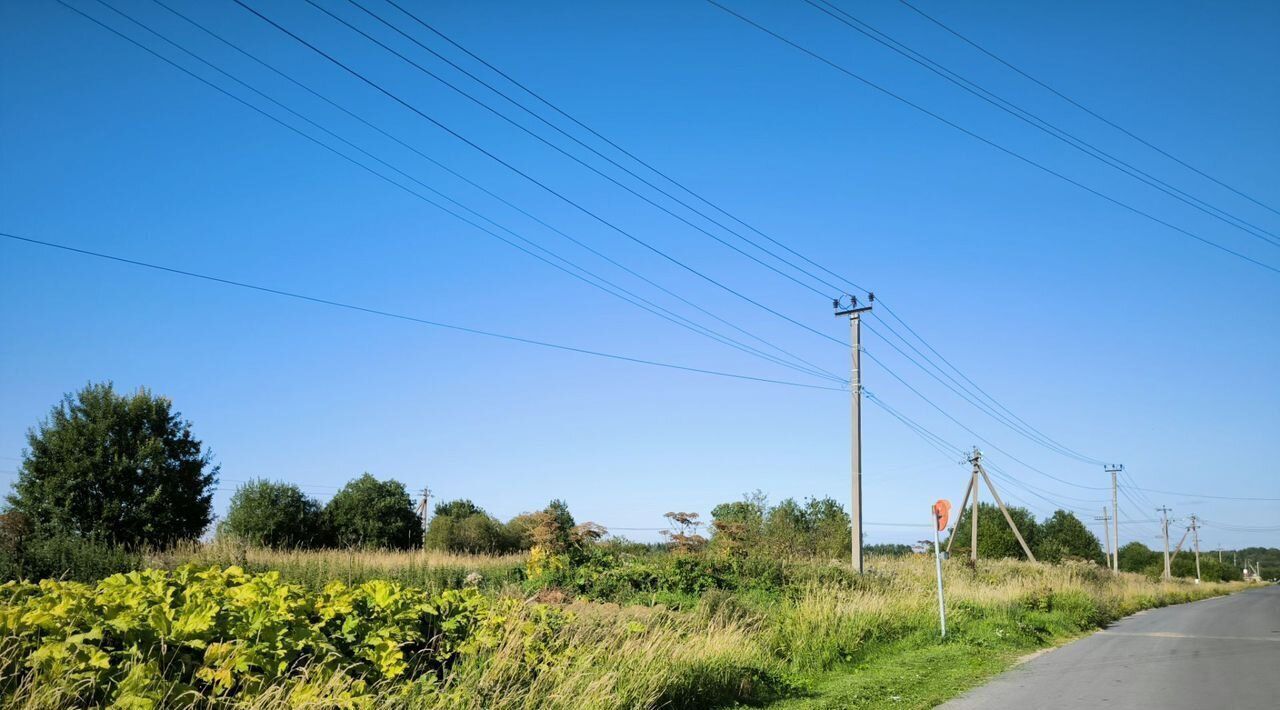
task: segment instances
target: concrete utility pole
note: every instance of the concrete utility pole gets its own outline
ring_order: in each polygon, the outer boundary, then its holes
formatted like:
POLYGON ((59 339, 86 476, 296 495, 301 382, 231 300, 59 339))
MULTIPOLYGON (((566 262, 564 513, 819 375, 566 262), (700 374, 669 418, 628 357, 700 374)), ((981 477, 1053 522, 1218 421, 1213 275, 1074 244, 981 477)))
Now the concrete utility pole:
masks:
POLYGON ((971 560, 976 563, 978 556, 978 527, 979 505, 979 464, 981 457, 981 453, 975 446, 970 459, 972 466, 971 488, 972 494, 971 535, 971 560))
POLYGON ((1168 522, 1167 513, 1171 511, 1163 506, 1156 510, 1162 513, 1162 526, 1164 545, 1164 566, 1163 579, 1167 581, 1171 578, 1168 533, 1168 522))
POLYGON ((421 499, 416 511, 419 517, 424 536, 424 548, 425 546, 425 536, 428 528, 429 510, 429 501, 431 493, 428 487, 424 487, 421 492, 421 499))
POLYGON ((1108 564, 1114 571, 1113 554, 1111 543, 1111 527, 1110 525, 1111 517, 1108 513, 1108 510, 1105 505, 1102 510, 1102 516, 1093 518, 1103 522, 1104 536, 1106 542, 1106 551, 1108 564))
POLYGON ((856 296, 848 295, 849 306, 845 308, 841 299, 834 299, 833 304, 836 317, 848 316, 850 321, 852 362, 850 386, 851 392, 851 530, 852 546, 851 555, 854 571, 864 573, 863 550, 861 465, 861 403, 862 389, 860 373, 860 314, 871 310, 875 293, 868 292, 868 305, 859 307, 856 296))
POLYGON ((1112 570, 1118 572, 1118 552, 1119 546, 1118 523, 1117 474, 1124 469, 1123 465, 1117 465, 1113 464, 1105 467, 1105 471, 1111 474, 1112 489, 1113 537, 1115 544, 1114 548, 1115 553, 1112 559, 1112 570))
MULTIPOLYGON (((969 486, 965 493, 959 510, 962 514, 966 504, 972 496, 971 517, 971 544, 970 559, 976 564, 978 557, 978 528, 977 521, 979 509, 979 475, 986 484, 1012 532, 1030 561, 1036 562, 1036 558, 1028 546, 981 463, 982 453, 975 447, 972 451, 968 460, 973 467, 969 486)), ((947 547, 948 555, 956 535, 954 529, 947 547)))
POLYGON ((1196 580, 1199 584, 1201 580, 1200 557, 1200 549, 1198 537, 1198 527, 1197 518, 1194 514, 1190 516, 1191 529, 1193 536, 1193 540, 1195 553, 1196 575, 1196 580))

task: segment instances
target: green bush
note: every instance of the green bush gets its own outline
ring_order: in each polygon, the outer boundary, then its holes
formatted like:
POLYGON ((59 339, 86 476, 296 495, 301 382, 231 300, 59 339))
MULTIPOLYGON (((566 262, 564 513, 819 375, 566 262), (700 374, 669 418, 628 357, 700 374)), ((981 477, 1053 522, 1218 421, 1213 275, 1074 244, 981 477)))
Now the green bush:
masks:
POLYGON ((141 555, 118 545, 91 538, 68 535, 27 537, 17 543, 0 547, 0 581, 55 579, 84 582, 93 582, 114 574, 138 569, 142 564, 141 555))
POLYGON ((388 549, 408 549, 420 547, 423 541, 422 523, 414 512, 411 499, 403 484, 395 480, 381 481, 367 473, 347 483, 326 505, 324 515, 334 543, 342 547, 388 549))
POLYGON ((276 549, 311 548, 322 546, 328 542, 325 518, 319 503, 304 494, 297 485, 260 479, 241 485, 232 496, 226 517, 218 528, 219 535, 225 535, 248 544, 276 549))
MULTIPOLYGON (((426 548, 458 553, 479 553, 500 554, 518 551, 521 547, 520 531, 508 528, 469 500, 462 499, 438 504, 426 533, 425 542, 426 548)), ((537 524, 531 520, 530 527, 537 524)))

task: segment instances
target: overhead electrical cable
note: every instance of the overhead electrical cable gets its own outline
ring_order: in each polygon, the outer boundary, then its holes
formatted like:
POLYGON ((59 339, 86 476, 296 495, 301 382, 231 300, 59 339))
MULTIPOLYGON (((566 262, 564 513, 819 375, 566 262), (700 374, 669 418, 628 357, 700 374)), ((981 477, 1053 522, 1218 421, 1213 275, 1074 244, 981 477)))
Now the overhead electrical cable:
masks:
POLYGON ((929 70, 975 96, 1089 156, 1212 217, 1249 234, 1273 246, 1280 246, 1280 236, 1196 197, 1077 136, 1006 99, 898 41, 827 0, 801 0, 853 30, 929 70))
POLYGON ((295 292, 162 265, 4 232, 0 232, 0 237, 45 247, 225 285, 357 312, 496 339, 630 363, 740 380, 809 389, 833 391, 848 391, 844 388, 795 382, 695 367, 611 353, 463 326, 295 292))
POLYGON ((159 0, 152 1, 241 54, 319 99, 469 185, 606 262, 705 315, 787 357, 816 370, 822 370, 817 365, 786 350, 744 329, 623 264, 585 242, 574 237, 498 194, 462 174, 315 90, 172 7, 159 0))
MULTIPOLYGON (((232 0, 238 5, 278 30, 368 85, 482 154, 596 221, 666 260, 724 291, 771 314, 821 338, 843 345, 842 341, 780 312, 713 278, 624 229, 464 136, 348 65, 254 9, 242 0, 232 0)), ((412 65, 416 63, 396 53, 412 65)))
POLYGON ((1280 211, 1268 205, 1179 158, 1120 125, 1094 111, 1015 65, 905 0, 899 0, 902 4, 929 21, 1013 71, 1043 88, 1080 110, 1187 169, 1247 200, 1280 216, 1280 211))
POLYGON ((896 373, 872 353, 864 348, 863 353, 874 362, 879 365, 892 377, 948 419, 985 444, 1028 469, 1053 480, 1079 488, 1094 490, 1105 490, 1105 487, 1090 486, 1066 480, 1043 471, 1031 465, 985 438, 946 411, 896 373))
MULTIPOLYGON (((330 136, 472 215, 570 267, 566 268, 501 236, 425 196, 392 180, 291 126, 209 82, 100 22, 98 24, 214 88, 261 114, 382 179, 490 236, 588 284, 675 324, 739 350, 799 372, 842 383, 844 379, 756 336, 752 336, 797 361, 800 365, 774 356, 699 324, 596 274, 485 216, 363 149, 197 55, 103 0, 96 1, 187 54, 330 136)), ((157 0, 153 1, 183 17, 157 0)))
MULTIPOLYGON (((474 81, 557 132, 648 187, 750 245, 833 290, 824 292, 750 255, 622 183, 503 114, 488 104, 425 68, 420 68, 428 75, 534 138, 651 205, 740 254, 747 257, 806 289, 826 298, 838 295, 842 289, 786 259, 655 184, 517 101, 509 95, 433 49, 385 18, 355 0, 346 1, 438 59, 448 64, 474 81)), ((312 0, 306 1, 337 21, 373 40, 366 34, 312 0)))
MULTIPOLYGON (((629 158, 715 210, 798 258, 858 291, 866 293, 865 289, 767 234, 699 194, 624 148, 480 56, 393 0, 386 1, 414 21, 538 101, 629 158)), ((913 329, 885 304, 882 298, 876 303, 902 325, 932 352, 971 385, 980 395, 1043 441, 1045 445, 1058 450, 1064 455, 1089 463, 1101 465, 1101 460, 1085 456, 1057 442, 1026 422, 992 397, 943 357, 913 329)), ((420 46, 489 89, 543 121, 563 134, 568 134, 490 84, 441 54, 415 41, 420 46)), ((766 252, 831 288, 841 288, 772 252, 766 252)), ((888 323, 884 326, 919 353, 917 349, 888 323)), ((930 360, 932 364, 946 375, 946 371, 930 360)), ((347 0, 358 7, 365 8, 353 0, 347 0)), ((748 242, 762 249, 757 243, 748 242)), ((570 136, 581 145, 585 144, 570 136)))
POLYGON ((998 143, 890 90, 778 33, 714 0, 705 0, 710 4, 775 39, 898 101, 927 115, 942 123, 1045 173, 1064 181, 1126 210, 1214 248, 1279 275, 1280 267, 1266 263, 1226 246, 1217 243, 1098 190, 998 143))
MULTIPOLYGON (((876 302, 879 311, 886 312, 903 327, 931 353, 953 371, 979 395, 1012 419, 1066 455, 1086 463, 1104 465, 1104 461, 1080 453, 1051 438, 1019 416, 988 393, 945 357, 888 306, 879 297, 876 302)), ((909 342, 873 310, 872 316, 903 341, 909 342)), ((942 373, 942 368, 926 356, 921 355, 942 373)), ((920 352, 913 347, 913 351, 920 352)))
POLYGON ((1029 440, 1062 455, 1092 463, 1092 459, 1081 459, 1072 452, 1034 433, 975 397, 966 389, 962 391, 963 386, 902 336, 895 331, 881 319, 882 324, 918 355, 949 379, 949 383, 914 357, 901 349, 897 344, 885 337, 870 323, 863 324, 872 333, 881 336, 885 343, 909 361, 949 390, 988 416, 1029 440))
MULTIPOLYGON (((866 289, 852 282, 759 229, 705 197, 685 184, 636 155, 510 75, 461 44, 431 24, 393 0, 386 1, 414 21, 538 101, 619 152, 714 210, 816 269, 820 270, 829 276, 844 282, 856 290, 866 294, 866 289)), ((837 286, 809 272, 805 271, 815 279, 838 290, 837 286)), ((803 271, 800 267, 788 262, 794 268, 803 271)))

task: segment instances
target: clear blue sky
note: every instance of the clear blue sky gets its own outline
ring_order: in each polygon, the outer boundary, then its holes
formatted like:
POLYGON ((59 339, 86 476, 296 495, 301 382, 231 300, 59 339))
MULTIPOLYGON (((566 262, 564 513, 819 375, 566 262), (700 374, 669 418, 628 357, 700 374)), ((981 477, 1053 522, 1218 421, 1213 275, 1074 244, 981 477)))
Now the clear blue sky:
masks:
MULTIPOLYGON (((1141 487, 1278 499, 1280 275, 1215 250, 1045 174, 822 65, 704 2, 404 2, 443 31, 621 145, 777 239, 875 292, 960 369, 1025 420, 1089 457, 1123 462, 1141 487)), ((617 528, 659 528, 666 510, 703 511, 756 488, 779 498, 848 494, 848 395, 657 369, 456 333, 255 293, 4 240, 0 255, 0 479, 12 480, 28 429, 66 392, 100 379, 169 395, 222 464, 219 513, 238 482, 258 475, 296 482, 321 499, 362 470, 476 502, 503 519, 562 496, 577 516, 617 528)), ((577 281, 485 235, 304 140, 53 2, 17 1, 0 8, 0 231, 450 323, 682 365, 822 383, 695 335, 577 281)), ((918 3, 921 8, 1077 100, 1233 187, 1280 209, 1279 7, 1274 3, 918 3)), ((257 0, 249 3, 504 159, 702 272, 841 342, 848 324, 832 318, 829 297, 797 287, 591 174, 304 4, 257 0)), ((508 200, 705 308, 833 372, 847 372, 849 350, 740 301, 584 216, 304 48, 232 2, 164 1, 508 200)), ((1176 225, 1275 266, 1278 249, 1134 181, 1008 116, 800 2, 726 0, 726 4, 951 120, 1176 225)), ((1280 217, 1178 166, 1019 77, 895 1, 840 2, 862 20, 1101 148, 1269 232, 1280 232, 1280 217)), ((109 0, 134 17, 454 199, 692 319, 703 315, 608 265, 240 56, 149 0, 109 0)), ((872 523, 926 523, 926 508, 939 496, 958 504, 968 473, 870 403, 865 406, 865 518, 872 523)), ((869 331, 865 348, 941 407, 1010 454, 1054 476, 1094 487, 1108 483, 1100 467, 1060 456, 1020 438, 944 389, 869 331)), ((1140 510, 1121 499, 1124 519, 1152 519, 1151 503, 1235 526, 1275 526, 1280 502, 1223 501, 1148 493, 1140 510)), ((587 160, 603 164, 340 0, 317 1, 587 160)), ((863 382, 885 401, 959 447, 978 442, 870 361, 863 382)), ((1103 493, 1052 481, 984 445, 992 464, 1086 515, 1100 514, 1103 493)), ((292 122, 297 122, 91 0, 68 2, 292 122)), ((1280 545, 1280 533, 1234 531, 1207 524, 1204 546, 1280 545)), ((466 59, 379 0, 360 0, 452 58, 466 59)), ((928 531, 868 524, 868 542, 915 541, 928 531)), ((1007 482, 1007 497, 1045 515, 1054 506, 1007 482)), ((1121 534, 1154 544, 1155 525, 1133 522, 1121 534)))

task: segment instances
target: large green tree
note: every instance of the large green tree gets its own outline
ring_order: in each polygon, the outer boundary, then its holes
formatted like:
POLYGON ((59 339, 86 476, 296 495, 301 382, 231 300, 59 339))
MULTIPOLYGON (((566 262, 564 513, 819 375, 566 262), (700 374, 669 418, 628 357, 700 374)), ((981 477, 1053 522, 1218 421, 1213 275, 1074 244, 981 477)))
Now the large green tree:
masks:
POLYGON ((1039 560, 1047 562, 1059 562, 1066 559, 1079 559, 1091 561, 1101 564, 1104 560, 1104 555, 1097 537, 1072 513, 1058 509, 1051 517, 1040 523, 1036 545, 1033 550, 1039 560))
MULTIPOLYGON (((989 559, 1009 558, 1026 559, 1021 547, 998 507, 994 504, 980 503, 978 519, 978 557, 989 559)), ((970 550, 970 530, 971 506, 966 506, 953 527, 953 534, 957 537, 950 551, 954 557, 968 557, 970 550)), ((1024 539, 1034 553, 1038 538, 1038 526, 1033 516, 1028 510, 1018 507, 1008 507, 1010 517, 1015 521, 1024 539)))
POLYGON ((317 501, 305 495, 296 485, 255 479, 239 487, 232 497, 226 517, 219 526, 219 535, 226 535, 250 544, 274 548, 305 548, 322 546, 327 542, 326 525, 321 507, 317 501))
POLYGON ((379 481, 367 472, 346 484, 326 505, 324 513, 334 541, 341 547, 400 549, 420 547, 423 539, 421 523, 414 511, 411 499, 404 485, 396 480, 379 481))
POLYGON ((211 502, 218 468, 170 400, 142 389, 130 394, 118 394, 111 383, 91 384, 74 394, 67 394, 43 421, 29 431, 18 479, 8 501, 12 509, 26 515, 40 535, 76 534, 132 546, 142 544, 163 545, 200 536, 212 520, 211 502))

